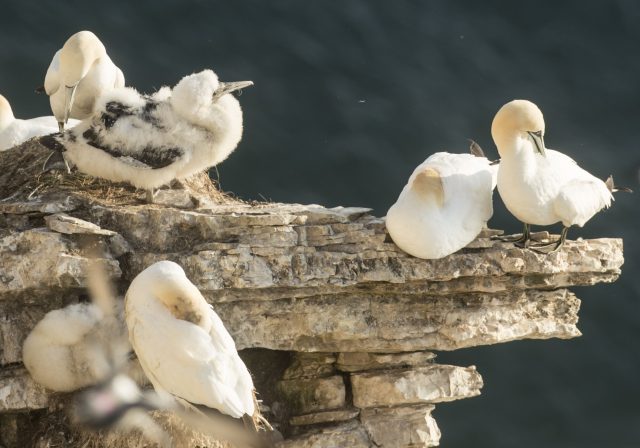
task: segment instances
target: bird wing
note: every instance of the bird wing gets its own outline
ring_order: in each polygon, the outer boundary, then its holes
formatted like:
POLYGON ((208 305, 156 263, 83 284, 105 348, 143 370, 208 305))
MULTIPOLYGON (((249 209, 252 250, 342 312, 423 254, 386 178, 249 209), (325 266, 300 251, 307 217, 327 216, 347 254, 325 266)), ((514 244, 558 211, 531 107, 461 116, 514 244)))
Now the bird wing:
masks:
POLYGON ((230 337, 220 322, 215 324, 210 333, 195 324, 174 318, 166 309, 146 309, 137 311, 135 319, 127 319, 134 348, 146 373, 157 387, 191 403, 203 405, 216 409, 235 418, 239 418, 246 414, 252 415, 254 411, 253 401, 253 386, 249 373, 233 347, 229 347, 230 337))
POLYGON ((591 176, 594 179, 583 179, 579 178, 571 181, 562 186, 553 204, 554 210, 558 216, 560 216, 563 223, 567 227, 573 225, 583 226, 593 215, 602 209, 610 206, 613 197, 603 181, 591 176))
POLYGON ((46 73, 45 78, 44 84, 45 92, 50 96, 54 94, 58 90, 60 86, 59 71, 59 64, 60 54, 61 50, 58 50, 53 57, 49 67, 46 73))
POLYGON ((72 130, 65 134, 65 139, 82 140, 87 144, 106 153, 124 163, 138 168, 161 169, 176 163, 186 163, 189 155, 183 148, 173 145, 171 139, 167 140, 161 123, 154 113, 159 103, 147 98, 139 104, 130 105, 126 102, 113 100, 106 103, 95 115, 89 126, 85 126, 80 129, 72 130))

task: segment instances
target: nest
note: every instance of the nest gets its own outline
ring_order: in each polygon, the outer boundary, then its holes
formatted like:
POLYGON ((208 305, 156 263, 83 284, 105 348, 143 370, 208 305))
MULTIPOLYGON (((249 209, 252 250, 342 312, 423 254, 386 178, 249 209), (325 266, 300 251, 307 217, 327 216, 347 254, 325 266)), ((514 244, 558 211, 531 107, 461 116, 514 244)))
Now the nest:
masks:
MULTIPOLYGON (((133 205, 146 203, 146 192, 125 183, 118 183, 82 174, 76 170, 71 173, 55 171, 43 173, 41 168, 51 152, 39 143, 37 139, 32 139, 16 147, 0 152, 0 165, 2 169, 0 176, 0 201, 26 201, 52 193, 66 193, 87 201, 105 205, 133 205)), ((229 204, 242 202, 221 191, 204 171, 186 180, 175 181, 169 186, 164 188, 186 190, 197 203, 210 202, 217 204, 229 204)))

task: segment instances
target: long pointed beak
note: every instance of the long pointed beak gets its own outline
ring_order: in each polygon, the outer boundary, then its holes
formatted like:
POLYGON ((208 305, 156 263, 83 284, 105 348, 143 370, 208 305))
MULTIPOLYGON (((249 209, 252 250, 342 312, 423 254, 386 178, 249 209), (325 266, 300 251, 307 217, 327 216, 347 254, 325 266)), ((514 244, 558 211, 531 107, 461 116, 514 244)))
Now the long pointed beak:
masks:
POLYGON ((536 147, 536 149, 541 155, 546 157, 546 149, 544 144, 544 140, 542 135, 541 132, 536 132, 528 131, 528 133, 532 138, 536 147))
POLYGON ((68 121, 74 101, 77 84, 70 87, 65 85, 65 100, 64 111, 63 122, 65 125, 68 121))
POLYGON ((237 82, 220 82, 218 89, 214 92, 213 99, 214 101, 226 94, 248 87, 255 85, 252 81, 239 81, 237 82))

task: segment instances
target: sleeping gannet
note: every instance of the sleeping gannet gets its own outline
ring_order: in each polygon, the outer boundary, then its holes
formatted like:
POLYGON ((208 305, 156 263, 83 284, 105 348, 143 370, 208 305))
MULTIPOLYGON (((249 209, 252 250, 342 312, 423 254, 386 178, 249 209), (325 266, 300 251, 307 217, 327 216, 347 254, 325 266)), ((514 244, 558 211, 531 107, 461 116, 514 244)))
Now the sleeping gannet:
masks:
POLYGON ((513 241, 525 247, 530 243, 530 224, 548 226, 561 221, 564 227, 558 241, 538 246, 552 246, 551 252, 558 250, 565 241, 569 227, 575 225, 581 227, 599 211, 610 206, 613 199, 612 192, 617 191, 611 177, 606 183, 579 167, 575 161, 561 152, 546 148, 544 142, 545 124, 542 113, 536 105, 526 100, 514 100, 504 105, 497 113, 492 124, 492 135, 500 156, 500 162, 498 174, 498 190, 507 209, 518 219, 524 223, 523 236, 513 241))
POLYGON ((60 50, 56 52, 45 75, 44 90, 50 98, 51 109, 58 122, 59 130, 62 131, 69 118, 83 119, 89 117, 93 112, 95 100, 104 93, 112 89, 124 87, 125 82, 123 73, 112 61, 107 54, 105 47, 95 34, 89 31, 80 31, 69 38, 60 50))
POLYGON ((171 90, 167 86, 150 96, 142 95, 132 88, 115 89, 103 95, 97 103, 93 115, 74 128, 53 136, 44 137, 41 141, 46 147, 64 154, 65 161, 74 165, 83 173, 117 182, 124 181, 148 191, 148 200, 153 201, 153 189, 168 183, 174 179, 186 178, 215 165, 226 159, 239 143, 243 131, 241 106, 231 92, 252 85, 251 81, 225 83, 220 81, 213 71, 206 70, 185 77, 171 90))
POLYGON ((255 400, 253 382, 250 374, 237 352, 235 344, 219 317, 206 301, 196 286, 191 283, 179 265, 169 261, 160 261, 145 269, 132 282, 125 297, 125 317, 128 328, 130 341, 144 371, 159 395, 164 398, 171 398, 188 407, 199 405, 216 410, 231 417, 250 421, 259 415, 255 400))
POLYGON ((497 166, 491 166, 489 161, 482 155, 458 154, 440 152, 432 155, 415 169, 401 193, 397 201, 389 210, 386 217, 386 227, 395 244, 409 254, 420 258, 431 259, 442 258, 464 247, 476 238, 493 214, 492 197, 496 181, 497 166))
MULTIPOLYGON (((19 119, 15 118, 11 107, 8 101, 4 96, 0 95, 0 151, 8 149, 18 145, 31 138, 51 134, 58 131, 57 120, 51 116, 46 116, 29 119, 19 119)), ((73 126, 79 122, 76 120, 71 120, 70 124, 73 126)))

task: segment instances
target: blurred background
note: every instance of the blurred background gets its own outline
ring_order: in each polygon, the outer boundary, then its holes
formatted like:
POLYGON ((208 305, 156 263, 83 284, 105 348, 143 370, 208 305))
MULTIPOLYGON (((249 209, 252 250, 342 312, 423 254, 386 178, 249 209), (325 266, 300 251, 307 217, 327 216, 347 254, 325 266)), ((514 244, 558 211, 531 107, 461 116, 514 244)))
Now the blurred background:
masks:
MULTIPOLYGON (((603 180, 613 172, 617 184, 638 189, 640 158, 640 3, 635 0, 528 2, 490 0, 428 1, 346 0, 336 1, 259 0, 134 2, 122 0, 104 2, 23 0, 3 3, 0 18, 0 92, 8 98, 18 119, 50 114, 47 97, 32 93, 41 84, 52 56, 69 35, 83 29, 93 30, 105 44, 112 59, 124 71, 127 84, 148 92, 176 82, 185 74, 211 67, 225 80, 253 80, 256 85, 241 96, 245 122, 244 138, 237 150, 218 170, 222 187, 246 199, 372 207, 380 217, 392 205, 414 167, 435 151, 466 152, 469 138, 477 140, 490 158, 498 157, 489 132, 492 118, 501 105, 514 98, 531 99, 544 111, 547 127, 545 144, 565 152, 603 180)), ((623 275, 615 284, 576 289, 583 302, 579 327, 585 336, 571 341, 526 341, 440 354, 439 362, 477 366, 486 381, 481 397, 439 406, 434 414, 443 433, 442 447, 637 447, 640 442, 640 351, 637 340, 640 332, 638 194, 620 195, 611 209, 596 216, 584 229, 573 229, 568 237, 624 237, 626 262, 623 275)), ((506 212, 497 193, 492 227, 514 232, 522 227, 506 212)))

